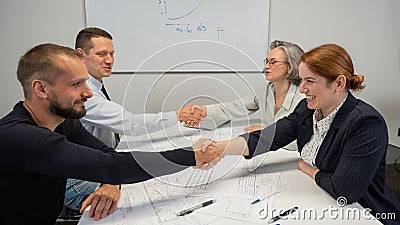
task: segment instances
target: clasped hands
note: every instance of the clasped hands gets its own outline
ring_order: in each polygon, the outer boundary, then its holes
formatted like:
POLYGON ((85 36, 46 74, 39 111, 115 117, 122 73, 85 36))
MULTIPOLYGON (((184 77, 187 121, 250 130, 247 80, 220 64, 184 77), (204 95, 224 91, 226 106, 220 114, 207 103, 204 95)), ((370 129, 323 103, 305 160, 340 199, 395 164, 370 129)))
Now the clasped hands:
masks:
MULTIPOLYGON (((207 110, 206 106, 202 106, 193 104, 188 104, 181 109, 176 111, 178 118, 180 122, 184 122, 186 125, 194 127, 195 126, 199 125, 199 124, 207 115, 207 110)), ((263 129, 263 125, 251 125, 245 128, 244 127, 244 131, 248 133, 259 130, 263 129)))
POLYGON ((197 126, 207 115, 207 111, 205 106, 193 105, 194 104, 189 104, 176 111, 177 115, 179 121, 184 123, 189 126, 197 126))
POLYGON ((218 146, 216 141, 210 139, 202 138, 194 144, 192 146, 193 149, 195 154, 196 166, 193 168, 206 170, 211 168, 219 162, 225 155, 225 148, 222 148, 218 146))

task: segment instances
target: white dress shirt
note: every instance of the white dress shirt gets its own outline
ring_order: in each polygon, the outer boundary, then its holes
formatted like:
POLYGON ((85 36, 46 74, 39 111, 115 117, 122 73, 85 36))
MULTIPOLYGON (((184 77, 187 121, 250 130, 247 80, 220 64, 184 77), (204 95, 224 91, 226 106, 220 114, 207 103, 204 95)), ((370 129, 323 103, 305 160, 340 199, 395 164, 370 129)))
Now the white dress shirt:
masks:
MULTIPOLYGON (((255 91, 255 94, 226 103, 207 105, 207 117, 211 118, 219 126, 233 119, 247 116, 260 110, 261 112, 262 121, 266 127, 267 126, 290 114, 301 100, 306 96, 300 93, 299 86, 292 84, 290 86, 283 103, 275 115, 275 107, 274 84, 271 82, 267 82, 265 86, 255 91)), ((295 141, 283 148, 293 150, 297 150, 296 142, 295 141)))
POLYGON ((101 92, 102 83, 90 75, 87 84, 93 93, 93 97, 88 99, 85 105, 87 112, 85 116, 80 120, 86 129, 104 143, 115 148, 117 143, 116 142, 114 133, 122 134, 131 136, 140 135, 153 132, 179 124, 175 110, 167 113, 162 112, 155 114, 133 114, 127 111, 120 105, 112 101, 107 100, 106 96, 101 92))

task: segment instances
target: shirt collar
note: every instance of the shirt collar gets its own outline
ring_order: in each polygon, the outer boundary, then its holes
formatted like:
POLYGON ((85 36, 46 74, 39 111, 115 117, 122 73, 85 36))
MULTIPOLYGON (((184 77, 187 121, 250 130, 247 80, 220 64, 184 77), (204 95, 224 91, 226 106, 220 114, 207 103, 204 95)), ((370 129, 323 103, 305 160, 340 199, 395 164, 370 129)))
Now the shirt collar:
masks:
POLYGON ((89 77, 88 82, 92 84, 96 89, 100 91, 102 88, 103 83, 94 78, 93 76, 89 74, 89 77))
POLYGON ((20 101, 14 106, 13 111, 15 112, 20 116, 24 117, 25 118, 30 118, 28 119, 32 121, 32 122, 36 124, 28 110, 23 106, 23 101, 20 101))
POLYGON ((297 92, 299 87, 291 83, 286 96, 284 101, 281 107, 287 110, 288 112, 291 108, 291 106, 293 102, 293 97, 296 93, 297 92))
POLYGON ((332 123, 337 113, 342 106, 346 100, 348 95, 346 95, 346 96, 342 102, 327 116, 326 117, 319 120, 316 119, 322 117, 322 113, 320 109, 316 110, 315 111, 313 116, 314 130, 318 128, 321 132, 328 131, 330 126, 332 123))

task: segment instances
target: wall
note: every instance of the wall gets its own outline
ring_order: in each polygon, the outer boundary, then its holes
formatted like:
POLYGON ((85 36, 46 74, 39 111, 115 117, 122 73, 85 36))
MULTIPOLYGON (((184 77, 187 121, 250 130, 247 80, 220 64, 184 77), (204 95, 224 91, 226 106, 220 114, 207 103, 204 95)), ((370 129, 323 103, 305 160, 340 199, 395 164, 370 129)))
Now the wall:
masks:
POLYGON ((73 47, 76 33, 84 27, 84 13, 82 0, 39 0, 35 1, 27 0, 2 0, 0 3, 0 23, 1 37, 0 48, 2 53, 0 65, 0 72, 1 76, 0 87, 2 91, 1 97, 0 115, 1 117, 10 111, 16 102, 23 99, 23 94, 22 89, 16 77, 16 70, 19 57, 31 48, 37 44, 51 42, 73 47))
MULTIPOLYGON (((324 1, 312 0, 295 1, 291 0, 271 0, 270 27, 270 40, 281 39, 292 41, 297 43, 307 50, 320 44, 330 42, 338 43, 348 50, 354 61, 356 72, 365 76, 367 88, 357 95, 376 107, 383 115, 387 121, 391 144, 400 146, 400 137, 397 137, 397 130, 400 126, 400 104, 398 98, 400 94, 400 90, 397 86, 400 82, 400 31, 399 27, 400 15, 397 11, 400 7, 400 1, 394 0, 373 1, 357 0, 328 0, 324 1)), ((4 115, 10 111, 15 102, 22 99, 22 91, 15 75, 18 58, 31 47, 40 43, 52 42, 73 47, 75 35, 84 25, 84 7, 83 0, 72 0, 68 1, 58 0, 1 0, 0 5, 0 25, 2 41, 0 45, 3 55, 0 63, 1 77, 0 87, 2 91, 1 99, 0 116, 4 115)), ((128 109, 137 112, 145 111, 152 112, 171 110, 180 106, 183 102, 199 100, 193 94, 188 97, 187 92, 202 95, 203 90, 209 90, 211 96, 215 96, 222 100, 228 100, 252 91, 250 87, 257 87, 264 81, 261 74, 241 74, 236 76, 220 75, 213 75, 198 80, 197 85, 189 90, 183 87, 179 93, 173 92, 175 85, 190 78, 195 78, 205 74, 188 74, 186 75, 171 75, 167 78, 159 75, 137 75, 133 77, 125 75, 115 75, 106 81, 110 93, 115 101, 125 104, 128 109), (210 79, 218 79, 224 89, 205 84, 210 79), (156 80, 158 85, 149 96, 148 86, 156 80), (148 97, 147 105, 142 107, 148 97), (125 100, 124 96, 136 96, 130 97, 125 100), (162 104, 167 101, 168 105, 162 104)))
POLYGON ((400 15, 398 11, 400 7, 400 1, 394 0, 375 1, 371 0, 327 0, 323 1, 309 0, 296 1, 292 0, 271 0, 270 25, 270 40, 279 39, 288 39, 297 43, 307 50, 325 43, 335 43, 344 47, 349 53, 353 60, 355 72, 365 76, 366 88, 357 95, 378 109, 384 117, 388 125, 389 135, 389 143, 400 146, 400 139, 397 135, 397 131, 400 126, 400 90, 398 86, 400 82, 400 15))

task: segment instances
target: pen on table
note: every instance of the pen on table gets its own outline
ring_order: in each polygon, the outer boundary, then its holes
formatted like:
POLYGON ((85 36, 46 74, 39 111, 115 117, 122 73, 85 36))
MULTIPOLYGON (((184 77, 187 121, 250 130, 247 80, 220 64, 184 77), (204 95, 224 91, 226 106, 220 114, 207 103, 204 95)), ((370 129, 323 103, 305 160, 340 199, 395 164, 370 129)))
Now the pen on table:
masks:
POLYGON ((270 219, 268 223, 273 223, 286 216, 287 216, 292 213, 298 210, 298 209, 297 205, 296 207, 291 208, 285 211, 274 217, 270 219))
POLYGON ((194 210, 202 208, 207 206, 215 202, 215 200, 210 200, 202 203, 189 208, 178 213, 177 216, 182 216, 192 213, 194 210))
POLYGON ((276 192, 275 192, 269 195, 262 198, 255 199, 255 200, 251 202, 251 204, 255 204, 265 200, 266 199, 272 196, 277 194, 278 193, 280 192, 278 191, 276 192))

